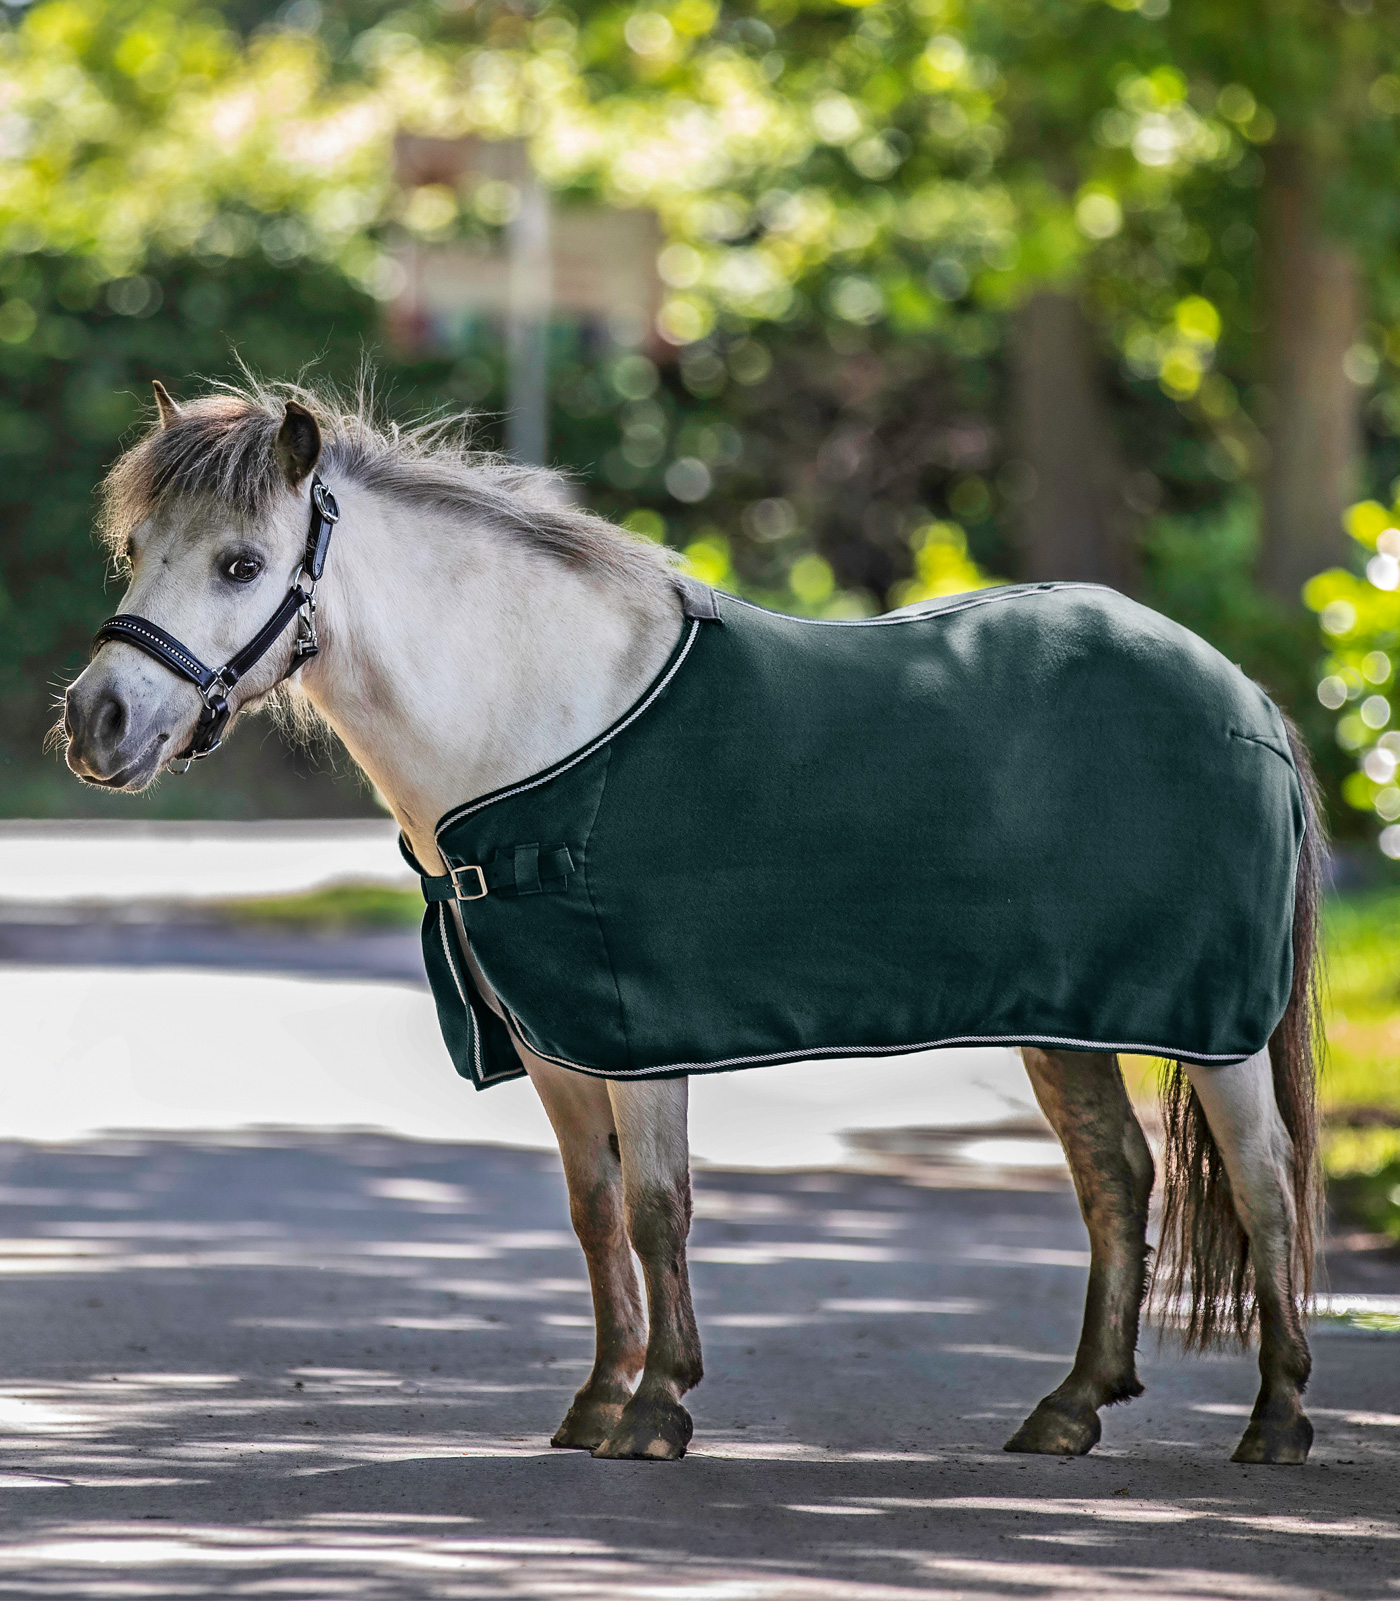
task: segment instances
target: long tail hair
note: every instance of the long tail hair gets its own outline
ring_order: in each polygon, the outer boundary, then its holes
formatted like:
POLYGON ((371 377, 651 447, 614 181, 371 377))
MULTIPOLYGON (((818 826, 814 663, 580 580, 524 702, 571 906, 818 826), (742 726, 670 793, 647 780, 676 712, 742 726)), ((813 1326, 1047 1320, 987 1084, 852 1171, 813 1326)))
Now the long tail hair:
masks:
MULTIPOLYGON (((1239 1222, 1226 1171, 1200 1102, 1179 1062, 1166 1065, 1161 1088, 1164 1145, 1161 1237, 1153 1277, 1152 1302, 1159 1316, 1179 1322, 1188 1349, 1248 1340, 1258 1316, 1248 1238, 1239 1222)), ((1288 718, 1284 720, 1301 787, 1307 823, 1297 870, 1293 926, 1294 962, 1290 1002, 1269 1043, 1276 1103, 1293 1145, 1291 1185, 1297 1220, 1291 1278, 1301 1308, 1311 1295, 1322 1204, 1315 1086, 1324 1048, 1320 1001, 1319 924, 1325 865, 1326 839, 1317 783, 1303 739, 1288 718)))

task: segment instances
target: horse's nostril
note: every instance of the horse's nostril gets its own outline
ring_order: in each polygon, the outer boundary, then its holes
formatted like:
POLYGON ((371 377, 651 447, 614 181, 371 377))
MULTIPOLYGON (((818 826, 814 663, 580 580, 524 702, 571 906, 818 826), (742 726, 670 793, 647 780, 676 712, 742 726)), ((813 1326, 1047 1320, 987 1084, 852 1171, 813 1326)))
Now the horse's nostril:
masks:
POLYGON ((115 696, 109 696, 100 708, 94 719, 93 730, 96 742, 109 750, 114 749, 119 745, 125 732, 127 719, 125 705, 115 696))

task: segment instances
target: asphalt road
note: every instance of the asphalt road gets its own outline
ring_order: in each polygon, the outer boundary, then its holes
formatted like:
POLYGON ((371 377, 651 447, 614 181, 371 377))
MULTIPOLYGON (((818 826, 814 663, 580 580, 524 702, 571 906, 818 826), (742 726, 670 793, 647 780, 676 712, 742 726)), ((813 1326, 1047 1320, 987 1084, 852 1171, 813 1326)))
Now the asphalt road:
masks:
POLYGON ((242 926, 211 920, 140 920, 95 916, 74 920, 56 917, 43 921, 13 915, 0 917, 0 965, 94 968, 158 968, 166 971, 199 970, 378 980, 426 986, 419 932, 415 929, 386 929, 329 934, 242 926))
MULTIPOLYGON (((1400 1593, 1400 1335, 1338 1329, 1316 1335, 1315 1458, 1305 1469, 1238 1468, 1225 1461, 1253 1396, 1254 1374, 1247 1358, 1183 1359, 1149 1341, 1142 1362, 1148 1395, 1107 1415, 1104 1446, 1082 1462, 1006 1457, 1000 1442, 1064 1369, 1075 1337, 1084 1277, 1083 1233, 1068 1191, 950 1190, 846 1172, 700 1174, 693 1271, 710 1375, 693 1397, 696 1445, 681 1464, 603 1463, 545 1446, 589 1360, 588 1298, 555 1160, 541 1152, 421 1143, 384 1135, 240 1134, 111 1139, 58 1147, 0 1145, 5 1314, 0 1352, 0 1594, 49 1597, 564 1598, 580 1601, 870 1601, 893 1597, 1378 1598, 1400 1593)), ((1374 1259, 1366 1276, 1343 1255, 1333 1266, 1334 1289, 1394 1287, 1395 1267, 1374 1259)))

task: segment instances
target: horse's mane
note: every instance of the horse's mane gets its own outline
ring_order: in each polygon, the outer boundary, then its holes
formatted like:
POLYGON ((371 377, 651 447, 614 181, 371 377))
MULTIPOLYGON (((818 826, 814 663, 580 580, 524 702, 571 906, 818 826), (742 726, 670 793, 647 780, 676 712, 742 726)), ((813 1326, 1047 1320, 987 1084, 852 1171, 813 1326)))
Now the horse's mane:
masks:
POLYGON ((407 426, 382 418, 369 381, 348 396, 329 386, 260 382, 249 377, 244 383, 215 383, 204 396, 184 403, 167 427, 155 426, 115 462, 103 484, 100 528, 105 545, 119 559, 127 554, 132 532, 163 506, 183 497, 211 500, 250 522, 264 519, 287 491, 273 452, 286 400, 296 400, 314 413, 322 434, 321 470, 333 489, 338 479, 422 508, 445 512, 501 532, 569 564, 650 589, 666 584, 675 557, 664 547, 633 535, 570 501, 567 482, 557 473, 473 448, 471 415, 438 416, 407 426))

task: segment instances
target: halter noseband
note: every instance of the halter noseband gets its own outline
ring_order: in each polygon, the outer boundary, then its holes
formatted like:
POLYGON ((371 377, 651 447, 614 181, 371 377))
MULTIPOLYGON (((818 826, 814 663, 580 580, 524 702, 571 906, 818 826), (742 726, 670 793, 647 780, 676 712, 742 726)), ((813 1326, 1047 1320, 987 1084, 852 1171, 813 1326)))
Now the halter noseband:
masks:
POLYGON ((147 619, 131 614, 119 614, 102 623, 94 635, 93 652, 110 640, 132 645, 198 688, 204 700, 190 744, 174 758, 187 764, 214 752, 219 747, 231 714, 226 695, 267 652, 296 617, 300 623, 290 662, 280 679, 291 677, 308 658, 318 654, 314 592, 323 571, 333 528, 340 516, 337 502, 318 475, 313 475, 311 490, 311 518, 302 561, 284 598, 259 632, 218 670, 211 669, 180 641, 147 619))

